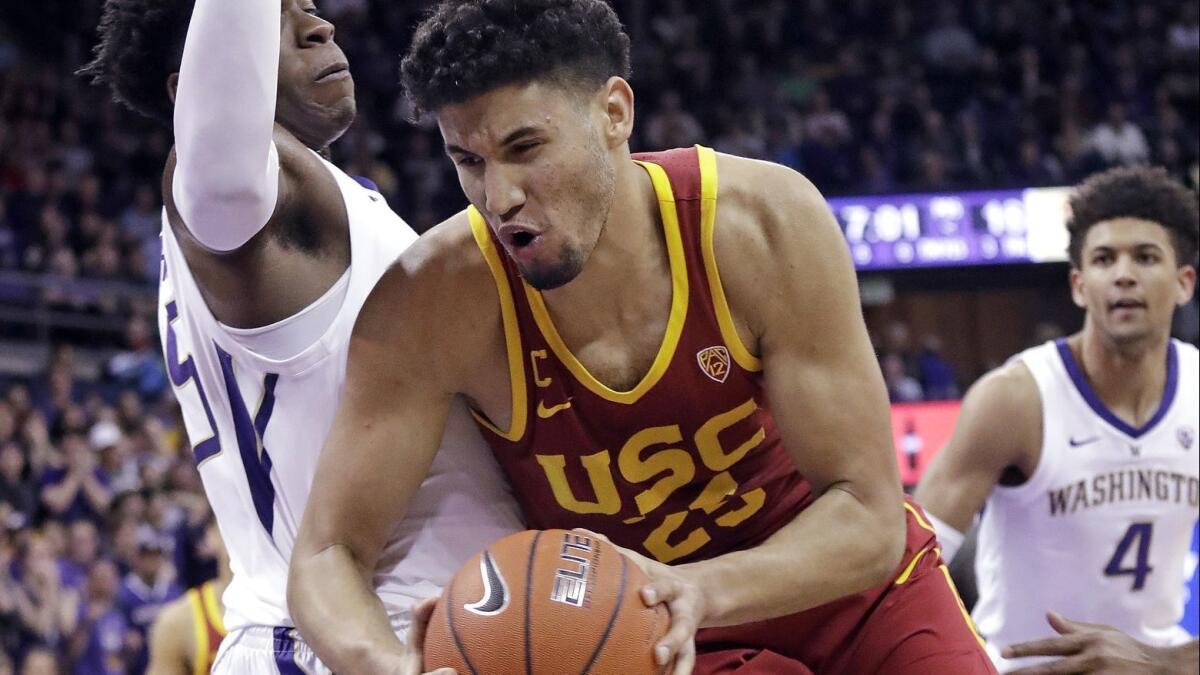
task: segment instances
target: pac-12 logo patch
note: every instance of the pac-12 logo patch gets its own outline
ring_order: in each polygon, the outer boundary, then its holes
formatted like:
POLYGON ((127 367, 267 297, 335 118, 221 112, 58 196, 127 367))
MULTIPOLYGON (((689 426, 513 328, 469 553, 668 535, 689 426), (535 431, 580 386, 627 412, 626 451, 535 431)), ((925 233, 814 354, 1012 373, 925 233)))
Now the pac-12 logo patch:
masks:
POLYGON ((731 360, 728 350, 723 346, 712 346, 697 352, 697 359, 700 369, 709 377, 719 383, 724 383, 729 373, 731 360))
POLYGON ((1184 450, 1190 450, 1196 439, 1196 430, 1190 425, 1185 425, 1177 428, 1177 439, 1184 450))

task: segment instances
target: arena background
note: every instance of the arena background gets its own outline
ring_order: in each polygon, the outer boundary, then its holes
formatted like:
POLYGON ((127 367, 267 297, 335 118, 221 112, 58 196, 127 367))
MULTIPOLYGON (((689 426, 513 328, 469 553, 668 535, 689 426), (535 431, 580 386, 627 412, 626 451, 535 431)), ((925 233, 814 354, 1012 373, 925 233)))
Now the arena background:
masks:
MULTIPOLYGON (((804 172, 830 199, 860 269, 864 310, 893 401, 897 451, 906 484, 913 482, 952 429, 958 398, 976 377, 1025 347, 1077 330, 1081 317, 1067 296, 1062 189, 1101 167, 1144 162, 1159 164, 1194 188, 1198 178, 1200 11, 1196 2, 789 0, 618 0, 615 4, 632 37, 638 122, 632 147, 642 151, 702 143, 724 152, 776 161, 804 172)), ((159 255, 160 173, 171 135, 110 101, 107 93, 72 75, 88 58, 101 0, 0 0, 0 523, 0 674, 14 672, 28 649, 50 650, 64 673, 137 673, 144 628, 162 602, 215 573, 197 532, 209 515, 160 357, 154 317, 159 255), (72 473, 92 477, 79 489, 62 490, 72 473)), ((317 0, 322 12, 334 21, 357 83, 360 118, 332 151, 345 170, 374 179, 397 212, 420 231, 465 206, 435 127, 409 125, 397 82, 398 57, 426 3, 379 0, 317 0)), ((1176 317, 1176 336, 1197 343, 1197 306, 1193 302, 1176 317)), ((955 567, 968 603, 974 601, 968 566, 961 555, 955 567)), ((1186 625, 1196 634, 1196 578, 1186 625)))

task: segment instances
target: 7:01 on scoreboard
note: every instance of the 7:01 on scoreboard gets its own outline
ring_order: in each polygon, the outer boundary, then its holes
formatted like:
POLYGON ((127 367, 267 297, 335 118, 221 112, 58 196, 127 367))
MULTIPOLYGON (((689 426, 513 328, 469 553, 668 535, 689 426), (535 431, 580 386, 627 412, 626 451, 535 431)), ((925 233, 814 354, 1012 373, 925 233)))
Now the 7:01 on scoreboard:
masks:
POLYGON ((857 268, 864 271, 928 267, 1065 261, 1068 237, 1065 225, 1069 187, 829 198, 829 204, 844 233, 857 268))

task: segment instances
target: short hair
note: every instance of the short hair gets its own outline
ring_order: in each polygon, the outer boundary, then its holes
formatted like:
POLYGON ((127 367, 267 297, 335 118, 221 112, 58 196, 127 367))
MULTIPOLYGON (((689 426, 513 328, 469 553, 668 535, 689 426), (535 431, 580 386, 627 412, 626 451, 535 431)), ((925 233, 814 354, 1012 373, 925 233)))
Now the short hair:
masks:
POLYGON ((448 104, 459 103, 510 84, 546 80, 562 85, 599 86, 611 76, 630 77, 630 42, 614 10, 603 0, 443 0, 419 26, 401 67, 403 84, 417 115, 436 111, 448 104))
POLYGON ((1066 225, 1070 236, 1068 251, 1071 263, 1077 269, 1082 267, 1082 250, 1087 233, 1095 224, 1119 218, 1135 218, 1153 222, 1162 226, 1169 232, 1179 266, 1195 264, 1200 236, 1200 208, 1197 203, 1197 194, 1172 177, 1161 167, 1133 166, 1114 168, 1092 175, 1079 185, 1070 198, 1071 214, 1066 225))
POLYGON ((93 60, 77 72, 95 84, 108 85, 116 100, 132 110, 171 127, 173 120, 173 104, 166 90, 167 77, 179 70, 187 31, 195 0, 106 0, 98 29, 98 42, 93 50, 93 60))

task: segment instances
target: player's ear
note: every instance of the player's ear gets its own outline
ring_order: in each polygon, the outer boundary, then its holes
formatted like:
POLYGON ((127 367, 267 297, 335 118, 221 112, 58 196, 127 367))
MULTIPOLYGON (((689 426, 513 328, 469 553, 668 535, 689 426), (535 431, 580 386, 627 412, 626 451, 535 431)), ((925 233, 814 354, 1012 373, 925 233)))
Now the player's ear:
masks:
POLYGON ((607 80, 598 94, 603 114, 603 126, 602 131, 608 147, 614 148, 627 142, 632 133, 634 118, 634 94, 628 82, 622 78, 614 76, 607 80))
POLYGON ((1072 299, 1075 305, 1082 309, 1086 309, 1086 304, 1082 288, 1081 271, 1072 265, 1069 275, 1069 280, 1071 291, 1072 299))
POLYGON ((177 91, 179 76, 179 72, 174 72, 169 75, 166 81, 166 87, 168 95, 172 103, 175 104, 177 91))
POLYGON ((1177 303, 1178 306, 1183 306, 1190 302, 1194 296, 1197 274, 1196 268, 1191 265, 1184 265, 1178 268, 1177 279, 1178 284, 1177 303))

